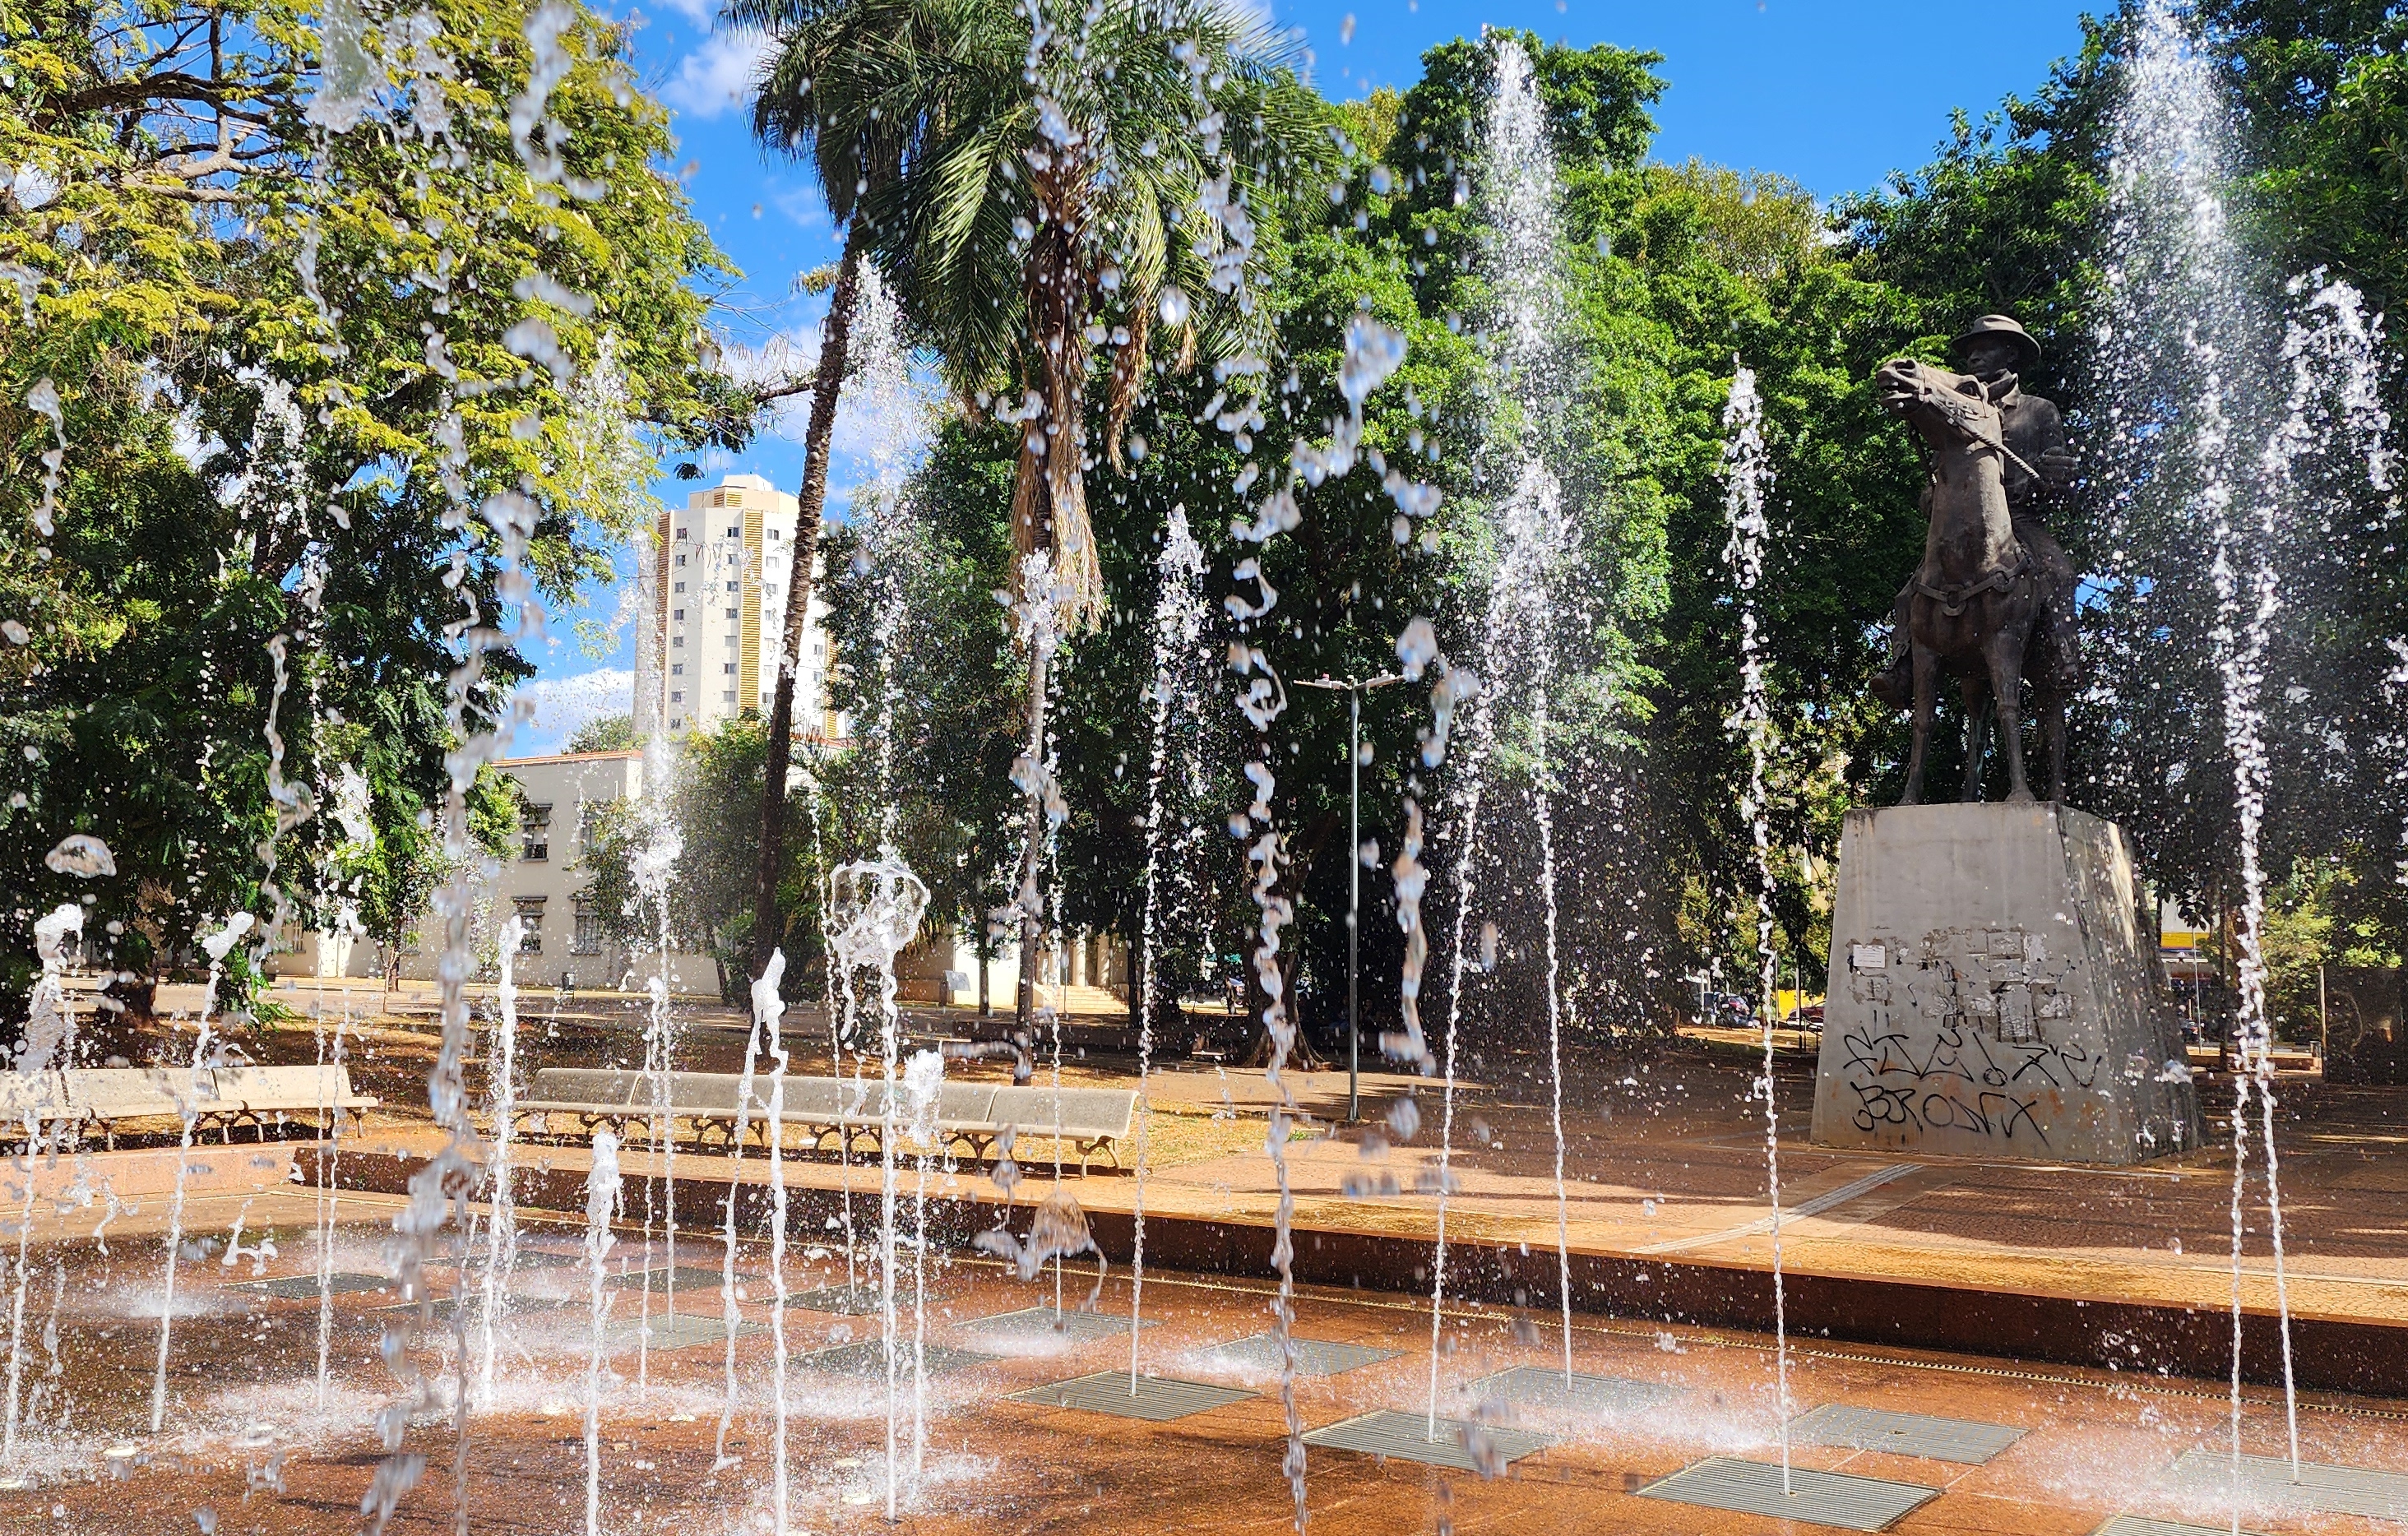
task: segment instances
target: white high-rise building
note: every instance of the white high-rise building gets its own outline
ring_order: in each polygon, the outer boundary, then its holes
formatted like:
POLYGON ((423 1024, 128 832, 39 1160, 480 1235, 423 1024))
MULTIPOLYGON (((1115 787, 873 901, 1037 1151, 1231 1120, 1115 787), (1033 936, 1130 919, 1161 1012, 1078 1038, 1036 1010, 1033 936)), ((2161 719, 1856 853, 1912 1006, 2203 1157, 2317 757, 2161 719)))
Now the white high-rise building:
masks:
MULTIPOLYGON (((758 475, 736 474, 689 496, 685 510, 664 512, 657 530, 657 569, 652 575, 653 620, 636 683, 640 696, 656 678, 658 699, 636 699, 638 729, 660 720, 673 735, 709 728, 751 709, 766 715, 774 698, 778 649, 792 583, 792 553, 798 524, 798 501, 758 475)), ((844 736, 843 723, 826 708, 826 684, 830 656, 821 589, 824 562, 808 610, 796 689, 794 721, 799 735, 831 739, 844 736)))

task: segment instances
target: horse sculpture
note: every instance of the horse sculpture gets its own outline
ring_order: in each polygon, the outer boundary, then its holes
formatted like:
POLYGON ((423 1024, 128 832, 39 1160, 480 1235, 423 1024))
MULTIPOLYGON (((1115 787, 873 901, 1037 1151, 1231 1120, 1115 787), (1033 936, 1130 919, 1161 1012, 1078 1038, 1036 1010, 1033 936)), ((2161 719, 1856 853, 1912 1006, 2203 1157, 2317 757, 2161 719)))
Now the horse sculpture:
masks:
POLYGON ((1978 380, 1908 359, 1885 363, 1875 377, 1883 405, 1908 420, 1931 451, 1930 477, 1921 498, 1928 525, 1923 560, 1901 600, 1912 666, 1913 743, 1901 804, 1919 804, 1938 687, 1943 673, 1959 681, 1968 722, 1963 799, 1978 799, 1990 708, 1994 702, 2010 774, 2009 801, 2031 802, 2021 734, 2020 683, 2029 678, 2048 756, 2050 799, 2061 794, 2065 754, 2065 702, 2076 678, 2072 567, 2059 545, 2034 521, 2015 522, 2011 515, 2003 473, 2012 451, 2004 444, 2000 414, 1978 380))

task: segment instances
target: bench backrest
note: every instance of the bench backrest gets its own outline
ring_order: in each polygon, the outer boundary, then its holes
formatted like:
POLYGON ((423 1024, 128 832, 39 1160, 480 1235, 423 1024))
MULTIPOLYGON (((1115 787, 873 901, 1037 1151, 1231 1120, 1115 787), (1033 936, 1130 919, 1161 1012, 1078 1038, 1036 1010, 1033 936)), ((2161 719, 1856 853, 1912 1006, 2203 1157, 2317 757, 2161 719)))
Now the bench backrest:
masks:
POLYGON ((624 1069, 567 1069, 555 1068, 538 1070, 526 1098, 530 1101, 590 1105, 617 1109, 647 1106, 652 1102, 651 1088, 644 1073, 624 1069))
POLYGON ((213 1110, 220 1102, 215 1092, 215 1071, 205 1069, 196 1074, 190 1068, 152 1068, 70 1069, 64 1073, 69 1103, 80 1113, 104 1120, 161 1116, 180 1118, 184 1113, 213 1110))
POLYGON ((23 1127, 30 1117, 38 1124, 66 1118, 74 1113, 67 1098, 64 1074, 57 1069, 31 1075, 17 1071, 0 1071, 0 1133, 10 1127, 23 1127))
POLYGON ((990 1111, 992 1123, 1014 1125, 1023 1135, 1051 1135, 1057 1127, 1065 1136, 1122 1138, 1128 1133, 1138 1096, 1133 1089, 1066 1088, 1059 1091, 1058 1116, 1055 1091, 1049 1086, 998 1087, 990 1111))
POLYGON ((353 1098, 346 1067, 302 1065, 298 1066, 221 1068, 214 1072, 217 1098, 255 1113, 262 1111, 314 1112, 323 1108, 343 1105, 353 1098))

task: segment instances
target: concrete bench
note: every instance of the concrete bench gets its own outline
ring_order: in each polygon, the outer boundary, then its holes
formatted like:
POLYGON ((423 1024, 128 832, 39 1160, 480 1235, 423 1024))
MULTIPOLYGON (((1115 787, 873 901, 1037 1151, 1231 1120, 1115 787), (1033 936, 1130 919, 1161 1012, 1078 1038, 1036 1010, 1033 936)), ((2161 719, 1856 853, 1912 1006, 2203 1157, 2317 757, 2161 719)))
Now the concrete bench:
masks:
POLYGON ((190 1113, 195 1131, 216 1128, 229 1143, 235 1127, 250 1123, 263 1141, 270 1119, 305 1115, 325 1129, 335 1113, 374 1107, 379 1099, 353 1092, 346 1069, 336 1066, 205 1068, 197 1073, 185 1067, 70 1069, 29 1078, 20 1074, 0 1074, 0 1137, 22 1133, 29 1123, 64 1126, 79 1134, 98 1131, 112 1151, 117 1129, 127 1123, 147 1120, 182 1121, 190 1113))
MULTIPOLYGON (((1051 1088, 954 1083, 941 1087, 935 1125, 941 1143, 988 1157, 1007 1126, 1028 1137, 1059 1135, 1078 1148, 1082 1164, 1101 1153, 1118 1167, 1117 1143, 1129 1134, 1138 1097, 1133 1090, 1068 1088, 1056 1098, 1051 1088)), ((816 1152, 831 1144, 847 1155, 879 1149, 885 1121, 885 1086, 879 1081, 791 1076, 785 1079, 780 1112, 781 1147, 804 1146, 816 1152)), ((535 1134, 551 1136, 553 1116, 571 1118, 588 1135, 604 1125, 619 1130, 650 1121, 656 1111, 653 1082, 647 1074, 628 1070, 547 1069, 537 1072, 529 1096, 513 1108, 535 1134)), ((772 1080, 756 1073, 749 1105, 738 1110, 738 1074, 677 1072, 668 1074, 666 1132, 673 1138, 679 1119, 695 1126, 697 1145, 715 1133, 723 1149, 733 1148, 740 1117, 746 1142, 767 1147, 772 1080)))

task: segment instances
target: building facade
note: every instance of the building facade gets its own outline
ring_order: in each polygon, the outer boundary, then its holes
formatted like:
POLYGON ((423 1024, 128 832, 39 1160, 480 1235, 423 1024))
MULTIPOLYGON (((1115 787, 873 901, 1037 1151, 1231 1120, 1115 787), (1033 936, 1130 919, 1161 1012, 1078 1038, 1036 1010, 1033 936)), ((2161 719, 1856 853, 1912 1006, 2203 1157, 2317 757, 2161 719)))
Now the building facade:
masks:
MULTIPOLYGON (((631 952, 607 938, 602 914, 579 894, 592 878, 582 860, 599 816, 613 805, 642 800, 646 789, 643 754, 628 751, 506 758, 496 766, 519 789, 523 806, 517 837, 490 885, 479 891, 471 940, 482 975, 493 972, 505 923, 514 914, 522 923, 512 965, 516 983, 526 989, 641 989, 663 962, 656 951, 631 952)), ((310 934, 275 962, 280 975, 377 977, 383 959, 376 944, 337 933, 310 934)), ((715 962, 708 955, 673 950, 666 956, 672 994, 715 996, 718 990, 715 962)), ((431 912, 419 924, 415 943, 405 944, 399 969, 403 979, 434 981, 442 946, 438 921, 431 912)))
MULTIPOLYGON (((638 694, 656 687, 658 700, 638 696, 635 709, 639 733, 656 719, 673 735, 710 729, 750 710, 767 712, 777 682, 777 655, 793 581, 793 556, 798 524, 798 501, 758 475, 736 474, 689 496, 684 510, 663 512, 656 529, 651 632, 638 668, 638 694)), ((827 739, 842 738, 844 725, 826 706, 829 653, 821 580, 813 580, 803 638, 794 714, 797 734, 827 739)))

